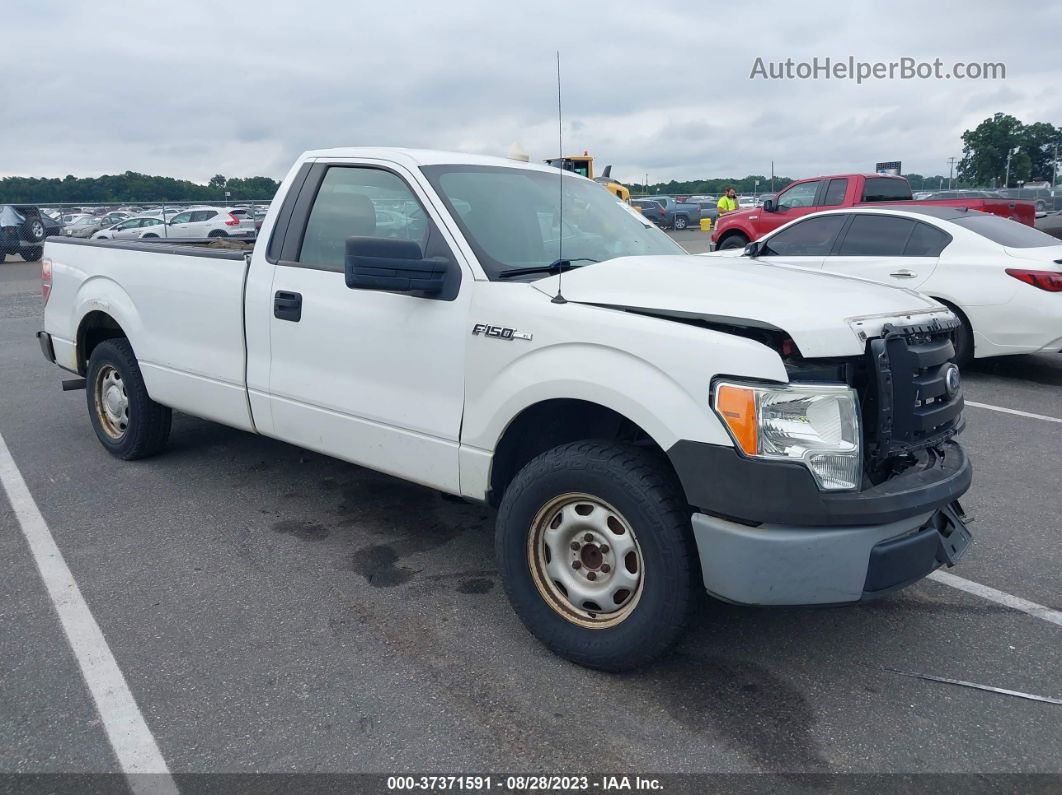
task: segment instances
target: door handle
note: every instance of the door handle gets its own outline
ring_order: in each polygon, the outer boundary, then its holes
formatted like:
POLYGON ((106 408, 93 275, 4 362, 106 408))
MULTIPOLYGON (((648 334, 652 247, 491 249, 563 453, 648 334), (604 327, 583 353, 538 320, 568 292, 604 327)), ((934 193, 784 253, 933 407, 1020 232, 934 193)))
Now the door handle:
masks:
POLYGON ((896 278, 915 278, 917 274, 907 269, 903 269, 889 273, 891 274, 889 275, 896 278))
POLYGON ((296 292, 280 291, 276 291, 274 301, 274 316, 278 319, 294 322, 301 321, 302 295, 296 292))

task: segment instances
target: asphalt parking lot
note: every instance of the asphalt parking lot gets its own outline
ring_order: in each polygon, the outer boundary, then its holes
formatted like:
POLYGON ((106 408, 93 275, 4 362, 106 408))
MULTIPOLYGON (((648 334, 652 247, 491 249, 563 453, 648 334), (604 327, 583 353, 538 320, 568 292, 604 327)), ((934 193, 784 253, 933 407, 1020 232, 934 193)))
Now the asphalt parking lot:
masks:
MULTIPOLYGON (((645 672, 608 676, 577 668, 549 654, 524 630, 507 604, 493 561, 493 512, 358 467, 186 416, 176 416, 168 453, 131 464, 111 458, 95 440, 85 412, 85 392, 60 392, 61 372, 43 360, 33 333, 42 326, 37 263, 0 264, 0 430, 169 767, 176 774, 207 772, 806 772, 1062 772, 1062 705, 899 675, 890 668, 1062 699, 1062 625, 932 580, 857 608, 751 609, 706 600, 677 653, 645 672)), ((1062 354, 979 362, 965 373, 968 427, 964 437, 977 474, 966 504, 976 541, 954 575, 1062 611, 1062 489, 1062 354)), ((13 511, 0 490, 0 772, 118 771, 118 764, 13 511)), ((693 251, 707 236, 690 230, 676 236, 693 251)))

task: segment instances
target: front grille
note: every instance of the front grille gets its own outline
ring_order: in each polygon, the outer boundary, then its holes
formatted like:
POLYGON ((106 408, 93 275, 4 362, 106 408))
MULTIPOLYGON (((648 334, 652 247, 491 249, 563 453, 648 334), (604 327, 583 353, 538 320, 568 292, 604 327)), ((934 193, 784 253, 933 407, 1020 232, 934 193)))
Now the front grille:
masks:
POLYGON ((940 444, 961 431, 964 402, 960 390, 949 394, 947 380, 954 354, 951 336, 960 323, 951 317, 911 326, 885 325, 881 338, 868 341, 865 376, 861 390, 865 436, 865 461, 867 472, 873 481, 915 462, 915 453, 940 444))

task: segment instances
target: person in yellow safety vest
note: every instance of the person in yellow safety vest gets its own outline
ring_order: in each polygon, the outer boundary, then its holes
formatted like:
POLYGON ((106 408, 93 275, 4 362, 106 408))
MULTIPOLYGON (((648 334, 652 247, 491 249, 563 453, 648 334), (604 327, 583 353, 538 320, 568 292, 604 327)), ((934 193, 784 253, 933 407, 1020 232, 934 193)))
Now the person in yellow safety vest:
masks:
POLYGON ((736 198, 736 189, 732 186, 727 186, 724 195, 719 199, 717 204, 718 214, 720 216, 736 211, 738 208, 738 202, 736 198))

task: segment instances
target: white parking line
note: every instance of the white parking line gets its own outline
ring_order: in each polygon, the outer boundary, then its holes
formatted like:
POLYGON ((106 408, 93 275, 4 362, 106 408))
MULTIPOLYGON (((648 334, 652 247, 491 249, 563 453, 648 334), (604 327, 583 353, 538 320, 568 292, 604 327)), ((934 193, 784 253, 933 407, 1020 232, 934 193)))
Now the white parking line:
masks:
POLYGON ((1062 424, 1062 418, 1057 418, 1049 416, 1012 409, 993 405, 970 401, 965 401, 965 406, 971 406, 1029 418, 1062 424))
POLYGON ((89 690, 94 700, 108 738, 131 790, 139 795, 176 795, 178 789, 117 663, 85 601, 65 561, 4 440, 0 434, 0 482, 5 490, 89 690))
POLYGON ((927 575, 930 579, 985 599, 1025 613, 1031 616, 1062 626, 1062 611, 1055 610, 1044 606, 984 585, 939 570, 927 575))

